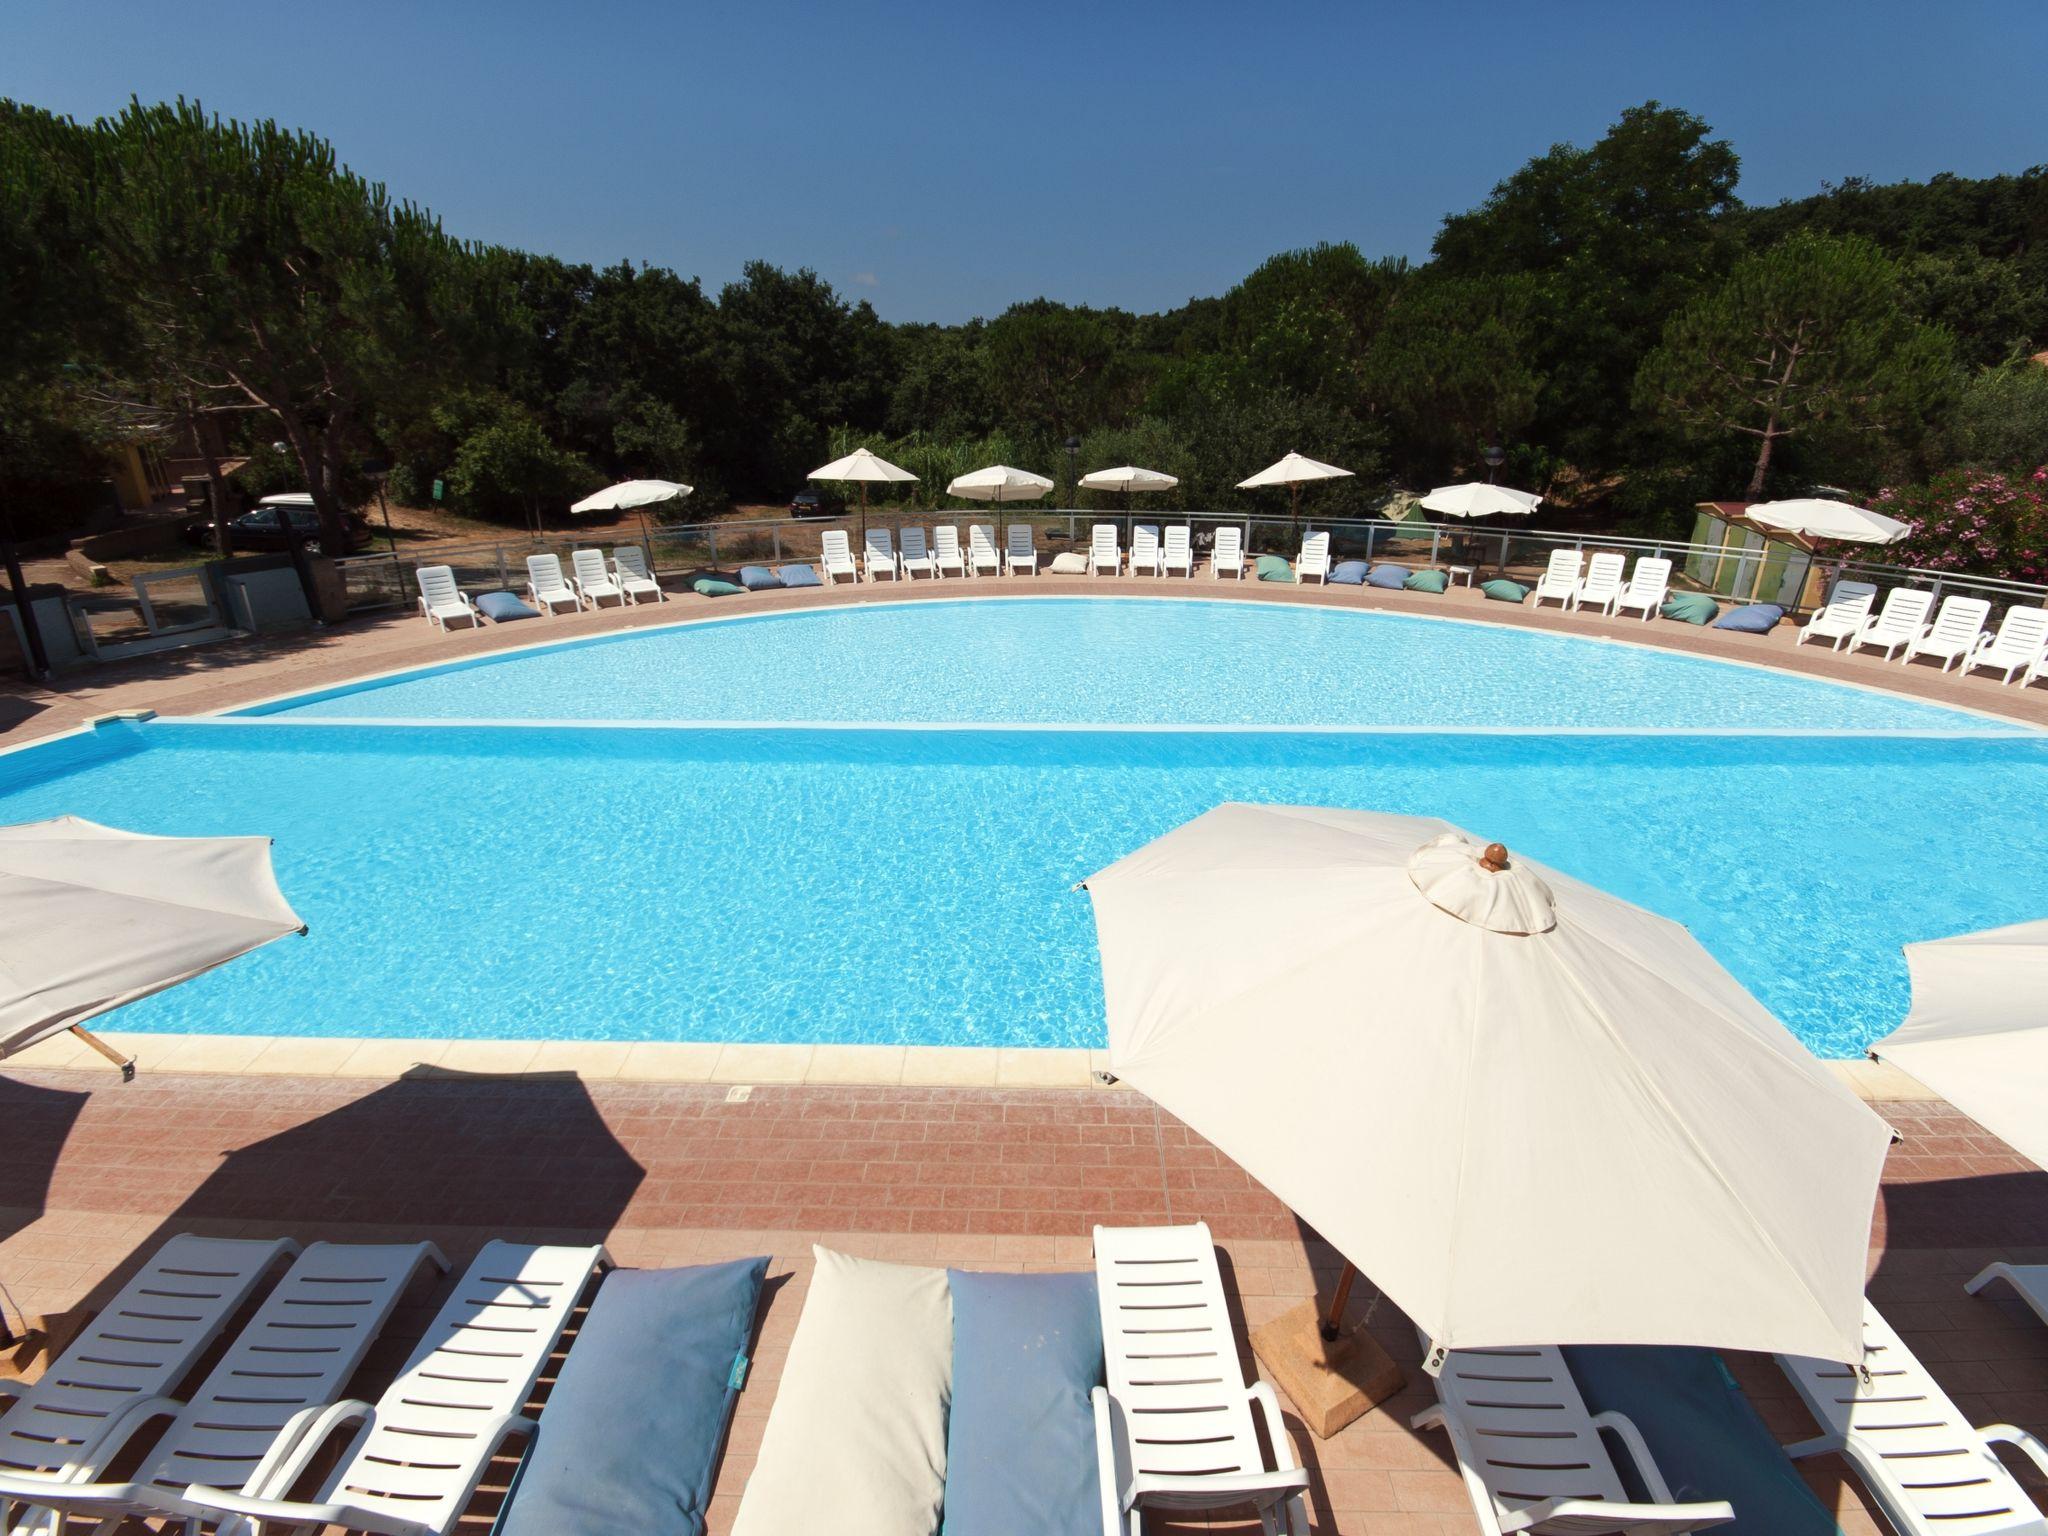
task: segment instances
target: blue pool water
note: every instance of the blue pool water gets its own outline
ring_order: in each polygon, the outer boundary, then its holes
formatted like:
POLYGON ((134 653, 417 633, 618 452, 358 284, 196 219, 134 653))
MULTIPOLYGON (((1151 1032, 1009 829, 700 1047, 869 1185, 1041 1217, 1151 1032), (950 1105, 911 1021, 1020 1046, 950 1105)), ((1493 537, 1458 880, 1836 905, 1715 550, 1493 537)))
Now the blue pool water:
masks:
POLYGON ((469 662, 253 710, 312 718, 1276 725, 1782 728, 1812 730, 1980 730, 1997 726, 1988 718, 1856 688, 1635 646, 1484 625, 1368 612, 1228 601, 1063 599, 975 600, 812 610, 622 635, 469 662))
POLYGON ((1682 921, 1747 985, 1821 1054, 1850 1055, 1897 1023, 1908 999, 1899 943, 2039 916, 2038 871, 2048 865, 2048 740, 1812 737, 625 729, 590 727, 353 726, 286 720, 121 724, 0 759, 0 822, 71 813, 159 834, 271 833, 280 882, 312 930, 124 1011, 119 1026, 171 1032, 1079 1045, 1102 1042, 1098 964, 1089 904, 1072 882, 1225 798, 1316 803, 1440 815, 1682 921))

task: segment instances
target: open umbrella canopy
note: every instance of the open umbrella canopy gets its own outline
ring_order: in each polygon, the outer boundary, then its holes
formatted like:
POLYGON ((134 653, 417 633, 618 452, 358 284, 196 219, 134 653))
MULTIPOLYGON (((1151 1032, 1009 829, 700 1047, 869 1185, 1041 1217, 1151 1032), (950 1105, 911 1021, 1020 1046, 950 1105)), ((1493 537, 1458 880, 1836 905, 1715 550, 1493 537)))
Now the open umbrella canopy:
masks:
POLYGON ((2048 1167, 2048 1016, 2048 919, 1903 946, 1912 979, 1913 1007, 1900 1028, 1870 1048, 1870 1055, 1904 1069, 2041 1167, 2048 1167))
POLYGON ((576 514, 584 514, 635 509, 690 495, 694 488, 686 484, 661 480, 632 480, 609 486, 573 504, 570 510, 576 514))
POLYGON ((1688 1343, 1859 1361, 1866 1245, 1889 1130, 1678 925, 1542 866, 1478 844, 1442 821, 1332 809, 1224 804, 1089 878, 1103 963, 1110 1068, 1235 1159, 1373 1280, 1442 1349, 1543 1344, 1688 1343))
POLYGON ((194 977, 285 934, 305 931, 271 873, 270 840, 262 837, 174 838, 132 833, 69 816, 0 828, 0 1058, 100 1014, 194 977))
POLYGON ((1750 505, 1743 513, 1747 520, 1758 527, 1814 540, 1831 540, 1878 545, 1895 543, 1911 534, 1911 525, 1885 515, 1844 502, 1808 498, 1750 505))
POLYGON ((1283 459, 1237 484, 1239 488, 1247 489, 1280 486, 1294 486, 1320 480, 1351 477, 1354 472, 1308 458, 1291 450, 1283 459))
POLYGON ((874 483, 885 482, 914 482, 918 477, 883 459, 864 447, 810 472, 807 478, 814 481, 874 483))
POLYGON ((1041 499, 1054 489, 1054 482, 1046 477, 1004 465, 995 465, 957 477, 947 484, 947 493, 967 499, 1000 503, 1041 499))
POLYGON ((1469 482, 1432 489, 1419 503, 1424 510, 1441 515, 1460 518, 1475 518, 1493 515, 1529 515, 1542 503, 1542 496, 1496 485, 1469 482))
POLYGON ((1078 483, 1081 487, 1099 490, 1123 492, 1157 492, 1171 489, 1179 483, 1177 477, 1153 470, 1128 465, 1109 469, 1094 471, 1081 477, 1078 483))

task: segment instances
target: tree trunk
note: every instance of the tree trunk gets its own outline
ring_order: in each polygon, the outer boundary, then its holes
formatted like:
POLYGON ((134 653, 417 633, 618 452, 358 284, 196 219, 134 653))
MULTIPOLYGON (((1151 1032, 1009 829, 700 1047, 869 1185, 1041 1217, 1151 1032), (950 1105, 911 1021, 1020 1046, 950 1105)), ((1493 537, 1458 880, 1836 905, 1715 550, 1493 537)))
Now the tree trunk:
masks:
POLYGON ((1758 456, 1746 494, 1746 500, 1752 503, 1759 501, 1762 497, 1776 436, 1776 418, 1774 414, 1764 431, 1758 456))
POLYGON ((218 465, 223 449, 218 423, 211 416, 188 407, 188 424, 208 482, 209 504, 213 522, 213 538, 217 557, 226 560, 233 553, 228 528, 228 488, 218 465))

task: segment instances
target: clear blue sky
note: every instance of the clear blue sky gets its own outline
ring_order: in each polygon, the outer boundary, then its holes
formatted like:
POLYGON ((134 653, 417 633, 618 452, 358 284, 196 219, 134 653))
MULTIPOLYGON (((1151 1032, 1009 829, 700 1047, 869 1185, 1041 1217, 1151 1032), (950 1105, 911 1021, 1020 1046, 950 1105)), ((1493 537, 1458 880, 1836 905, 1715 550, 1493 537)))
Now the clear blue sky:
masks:
POLYGON ((1325 239, 1354 241, 1369 254, 1424 255, 1442 215, 1469 207, 1524 160, 1558 141, 1591 142, 1622 108, 1653 97, 1703 115, 1742 155, 1745 200, 1768 203, 1856 173, 1881 180, 2019 170, 2048 158, 2041 65, 2048 56, 2048 7, 2039 0, 1521 0, 1259 5, 1255 0, 1027 0, 900 4, 653 0, 341 0, 337 4, 8 0, 0 10, 0 93, 81 118, 182 93, 234 117, 270 116, 326 135, 355 168, 440 213, 451 232, 593 262, 645 259, 720 286, 750 257, 812 268, 891 319, 955 321, 1034 296, 1148 310, 1223 291, 1272 252, 1325 239))

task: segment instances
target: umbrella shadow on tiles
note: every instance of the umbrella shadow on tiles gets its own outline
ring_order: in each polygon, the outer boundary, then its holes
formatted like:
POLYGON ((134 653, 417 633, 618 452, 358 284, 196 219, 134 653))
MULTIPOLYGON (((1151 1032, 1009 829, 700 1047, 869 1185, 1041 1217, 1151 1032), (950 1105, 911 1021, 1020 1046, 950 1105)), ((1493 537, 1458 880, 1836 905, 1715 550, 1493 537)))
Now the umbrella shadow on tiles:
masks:
MULTIPOLYGON (((89 1095, 45 1086, 0 1074, 0 1127, 5 1127, 5 1152, 0 1158, 0 1245, 5 1245, 38 1221, 47 1209, 56 1170, 65 1145, 89 1095)), ((17 1283, 18 1265, 0 1262, 0 1352, 8 1348, 8 1341, 31 1326, 25 1310, 25 1298, 14 1293, 11 1283, 17 1283)), ((17 1256, 23 1264, 34 1256, 25 1251, 17 1256)))

